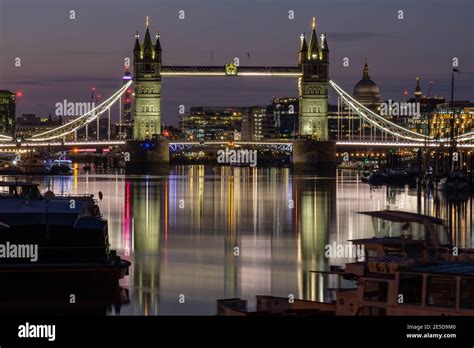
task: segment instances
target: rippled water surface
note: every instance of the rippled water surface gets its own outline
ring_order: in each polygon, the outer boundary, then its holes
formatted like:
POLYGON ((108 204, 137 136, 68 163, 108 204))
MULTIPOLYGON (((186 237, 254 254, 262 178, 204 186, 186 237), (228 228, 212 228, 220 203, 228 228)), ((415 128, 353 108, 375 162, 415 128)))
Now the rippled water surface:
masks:
POLYGON ((255 309, 255 295, 287 296, 294 293, 295 298, 318 300, 327 299, 330 282, 316 279, 310 270, 326 270, 333 265, 342 265, 352 259, 324 257, 325 246, 334 242, 345 243, 349 240, 374 235, 372 219, 357 212, 384 209, 396 209, 435 215, 447 220, 457 245, 472 247, 472 201, 465 197, 446 197, 436 193, 429 195, 407 187, 370 189, 368 185, 359 182, 355 173, 339 171, 332 177, 306 176, 292 176, 288 168, 235 168, 194 166, 172 167, 170 175, 161 177, 147 176, 128 177, 123 175, 79 175, 68 177, 35 177, 30 179, 40 183, 42 192, 51 189, 57 193, 78 194, 103 192, 104 197, 100 204, 102 213, 109 220, 109 231, 112 248, 132 262, 131 274, 120 284, 129 291, 130 303, 121 307, 120 314, 131 315, 208 315, 216 314, 216 299, 240 297, 249 300, 249 310, 255 309), (185 303, 179 303, 180 295, 184 295, 185 303))

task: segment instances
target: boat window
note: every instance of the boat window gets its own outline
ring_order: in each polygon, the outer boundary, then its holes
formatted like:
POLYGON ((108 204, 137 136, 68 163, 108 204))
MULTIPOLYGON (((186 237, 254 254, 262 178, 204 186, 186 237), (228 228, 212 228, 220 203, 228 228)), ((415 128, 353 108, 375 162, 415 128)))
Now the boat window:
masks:
POLYGON ((461 296, 460 301, 460 308, 469 309, 474 309, 474 278, 462 278, 461 281, 460 292, 461 296))
POLYGON ((0 189, 0 197, 7 197, 16 196, 16 194, 15 187, 11 186, 1 186, 0 189))
POLYGON ((391 244, 393 245, 385 246, 384 247, 384 253, 388 255, 395 256, 399 256, 406 257, 406 255, 402 250, 402 248, 400 244, 394 245, 396 244, 391 244))
POLYGON ((18 186, 17 189, 18 196, 23 199, 41 199, 41 196, 36 186, 18 186))
POLYGON ((378 281, 367 281, 365 282, 364 293, 364 300, 370 301, 385 302, 387 301, 388 286, 388 282, 378 281))
POLYGON ((424 225, 417 223, 407 223, 387 221, 379 218, 373 218, 372 221, 376 237, 399 237, 403 235, 406 235, 415 240, 421 240, 425 239, 425 229, 424 225))
POLYGON ((378 257, 378 255, 377 250, 367 250, 366 248, 367 261, 376 261, 378 257))
POLYGON ((426 301, 427 305, 431 306, 450 307, 454 307, 456 300, 456 281, 454 277, 449 277, 429 276, 427 286, 427 296, 426 301))
POLYGON ((445 245, 450 244, 452 244, 451 238, 449 234, 449 230, 443 225, 435 225, 435 234, 439 237, 440 243, 445 245))
POLYGON ((422 294, 423 276, 418 274, 400 273, 399 283, 398 294, 403 296, 399 304, 406 305, 421 305, 422 299, 422 294))
POLYGON ((358 314, 364 316, 385 316, 386 314, 386 308, 368 306, 364 306, 359 308, 358 314))

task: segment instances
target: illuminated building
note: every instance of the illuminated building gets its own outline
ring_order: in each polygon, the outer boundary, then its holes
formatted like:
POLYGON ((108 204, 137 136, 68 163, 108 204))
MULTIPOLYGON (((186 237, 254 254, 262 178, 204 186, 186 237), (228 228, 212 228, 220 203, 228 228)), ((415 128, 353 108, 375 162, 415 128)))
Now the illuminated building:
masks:
POLYGON ((360 120, 359 116, 353 113, 350 113, 347 107, 341 107, 339 111, 336 105, 329 105, 328 113, 328 117, 329 139, 334 140, 350 140, 354 137, 358 140, 358 135, 360 131, 360 120))
POLYGON ((163 124, 163 137, 164 137, 170 140, 180 140, 182 139, 182 135, 181 130, 177 127, 170 125, 163 124))
POLYGON ((5 90, 0 90, 0 130, 1 134, 14 136, 15 126, 15 111, 16 105, 15 98, 15 94, 9 91, 5 90))
MULTIPOLYGON (((49 117, 38 117, 34 114, 24 114, 16 119, 16 129, 15 133, 17 137, 24 138, 28 138, 38 133, 44 132, 55 128, 63 124, 63 119, 60 117, 53 119, 50 112, 49 117)), ((71 134, 65 137, 68 140, 73 140, 74 134, 71 134)))
POLYGON ((364 67, 362 79, 354 86, 353 97, 362 104, 368 108, 374 111, 378 110, 380 106, 380 92, 379 88, 375 82, 370 78, 368 65, 366 60, 364 67))
POLYGON ((180 116, 180 128, 184 137, 188 140, 202 141, 221 140, 238 140, 236 137, 240 138, 242 115, 248 113, 248 108, 242 107, 191 107, 189 115, 180 116))
POLYGON ((275 137, 280 138, 294 138, 297 136, 299 129, 299 102, 298 98, 291 97, 287 97, 281 98, 274 97, 272 103, 271 107, 271 112, 274 116, 275 126, 276 128, 275 137))
MULTIPOLYGON (((131 112, 131 99, 132 91, 131 89, 127 89, 124 94, 123 102, 122 115, 122 119, 124 122, 128 122, 132 121, 131 112)), ((123 77, 123 83, 124 85, 132 79, 131 75, 128 68, 127 67, 123 77)))
POLYGON ((160 107, 161 87, 161 78, 162 50, 158 33, 156 36, 156 44, 152 44, 148 23, 148 18, 147 16, 146 30, 143 45, 140 45, 138 34, 136 36, 134 51, 134 91, 135 95, 134 112, 134 139, 137 140, 151 139, 154 134, 161 134, 161 111, 160 107))
POLYGON ((256 106, 250 107, 247 113, 242 116, 242 140, 255 141, 263 139, 297 138, 299 126, 299 100, 295 97, 274 97, 271 105, 265 106, 256 106))
POLYGON ((263 139, 263 132, 262 127, 263 121, 266 116, 267 111, 266 107, 259 106, 255 106, 249 108, 247 112, 243 113, 242 117, 241 130, 241 139, 245 141, 258 141, 263 139))
POLYGON ((184 138, 190 140, 206 141, 213 140, 234 140, 257 141, 264 139, 295 138, 298 131, 299 119, 299 100, 295 97, 286 97, 284 98, 274 98, 271 105, 265 106, 235 107, 192 107, 189 114, 180 117, 180 127, 184 138))
POLYGON ((427 95, 423 94, 420 84, 420 78, 416 76, 416 86, 413 95, 415 96, 407 101, 412 104, 417 103, 417 109, 421 112, 419 116, 412 117, 412 116, 399 117, 396 119, 397 123, 404 127, 423 134, 434 133, 430 129, 429 122, 432 118, 438 105, 445 103, 445 98, 438 96, 430 96, 432 81, 427 95))
MULTIPOLYGON (((121 120, 116 125, 116 133, 118 139, 132 139, 133 135, 133 123, 131 111, 132 88, 128 88, 125 92, 123 97, 121 101, 122 103, 122 111, 121 120)), ((126 68, 123 78, 123 84, 125 84, 131 80, 132 78, 128 68, 126 68)))
MULTIPOLYGON (((450 103, 439 104, 431 117, 430 124, 430 132, 432 136, 442 138, 451 136, 452 110, 450 103)), ((454 123, 454 135, 459 135, 473 130, 474 122, 474 103, 466 101, 456 101, 454 105, 455 122, 454 123)))

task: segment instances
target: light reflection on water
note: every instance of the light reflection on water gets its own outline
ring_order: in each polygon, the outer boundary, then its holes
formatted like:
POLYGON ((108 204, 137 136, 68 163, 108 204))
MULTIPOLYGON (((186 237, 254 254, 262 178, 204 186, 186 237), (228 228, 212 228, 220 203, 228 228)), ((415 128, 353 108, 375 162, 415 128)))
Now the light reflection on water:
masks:
POLYGON ((397 209, 434 215, 450 221, 453 228, 453 237, 459 246, 472 247, 472 201, 451 204, 441 195, 417 195, 416 189, 383 187, 372 191, 368 185, 359 183, 355 173, 338 171, 337 178, 309 176, 292 176, 287 168, 239 168, 192 166, 174 166, 168 177, 108 175, 83 175, 68 177, 36 177, 31 180, 41 182, 41 190, 51 189, 57 193, 78 194, 103 192, 104 198, 100 205, 102 212, 109 222, 110 243, 119 254, 132 261, 132 273, 121 285, 130 289, 130 303, 122 308, 121 315, 171 315, 216 314, 216 299, 240 297, 249 300, 249 309, 255 309, 255 295, 287 296, 292 293, 297 298, 321 301, 328 298, 327 288, 335 285, 327 279, 317 279, 309 270, 328 270, 329 266, 340 265, 353 260, 341 258, 327 259, 324 255, 324 245, 375 235, 371 219, 356 212, 385 209, 397 209), (177 300, 182 293, 185 297, 184 305, 177 300), (235 246, 239 248, 239 256, 235 256, 235 246))

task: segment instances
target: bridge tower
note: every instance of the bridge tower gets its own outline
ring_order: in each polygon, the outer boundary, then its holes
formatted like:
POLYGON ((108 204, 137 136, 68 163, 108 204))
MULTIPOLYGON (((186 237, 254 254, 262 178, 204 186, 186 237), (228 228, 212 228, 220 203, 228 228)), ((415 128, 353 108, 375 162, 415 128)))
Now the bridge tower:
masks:
POLYGON ((136 35, 134 50, 134 90, 135 94, 134 113, 134 140, 142 140, 151 139, 154 134, 161 134, 161 108, 160 104, 161 94, 161 80, 162 50, 158 32, 156 35, 156 42, 153 46, 149 30, 148 16, 146 22, 146 30, 143 45, 140 45, 138 33, 136 35))
POLYGON ((301 34, 301 45, 298 57, 298 64, 302 69, 302 76, 298 80, 299 101, 300 134, 304 137, 322 141, 328 140, 328 120, 327 116, 328 108, 329 57, 329 52, 326 35, 321 35, 321 42, 319 43, 316 31, 316 21, 313 17, 312 30, 309 45, 306 42, 305 36, 301 34))

